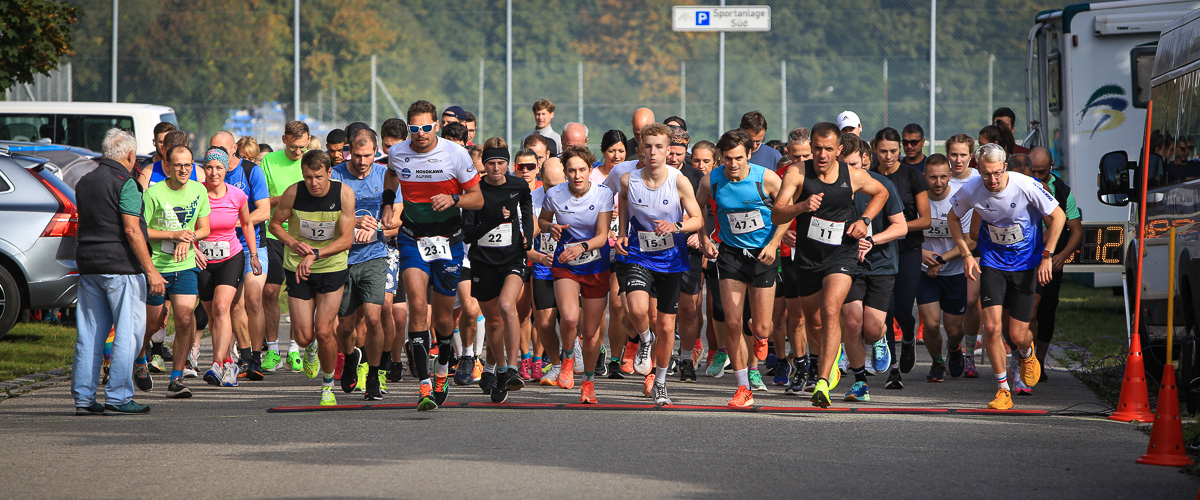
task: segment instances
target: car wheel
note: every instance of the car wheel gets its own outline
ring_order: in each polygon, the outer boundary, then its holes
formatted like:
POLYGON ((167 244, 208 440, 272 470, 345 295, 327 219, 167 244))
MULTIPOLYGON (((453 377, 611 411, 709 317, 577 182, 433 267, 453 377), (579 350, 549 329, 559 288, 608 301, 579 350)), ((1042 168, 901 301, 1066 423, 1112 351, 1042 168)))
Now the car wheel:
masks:
POLYGON ((0 337, 2 337, 14 326, 22 308, 21 299, 21 294, 17 282, 6 267, 0 266, 0 337))

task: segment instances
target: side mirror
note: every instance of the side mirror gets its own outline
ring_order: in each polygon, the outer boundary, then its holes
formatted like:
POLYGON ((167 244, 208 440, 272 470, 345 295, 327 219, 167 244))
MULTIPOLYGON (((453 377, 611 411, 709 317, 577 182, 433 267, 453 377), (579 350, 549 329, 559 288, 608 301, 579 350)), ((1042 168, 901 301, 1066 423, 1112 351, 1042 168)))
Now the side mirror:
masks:
POLYGON ((1126 206, 1128 202, 1128 174, 1130 167, 1127 154, 1123 151, 1119 150, 1107 153, 1100 160, 1097 184, 1098 188, 1097 194, 1099 201, 1107 205, 1116 206, 1126 206))

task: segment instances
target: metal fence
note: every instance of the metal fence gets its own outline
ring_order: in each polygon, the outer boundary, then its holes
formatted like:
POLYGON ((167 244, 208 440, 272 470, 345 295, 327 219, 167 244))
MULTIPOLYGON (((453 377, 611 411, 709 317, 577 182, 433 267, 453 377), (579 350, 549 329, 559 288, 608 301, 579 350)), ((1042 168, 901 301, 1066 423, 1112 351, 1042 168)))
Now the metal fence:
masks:
MULTIPOLYGON (((551 0, 512 0, 511 109, 507 100, 506 0, 463 0, 452 2, 349 0, 305 0, 299 3, 299 94, 294 93, 293 30, 296 11, 289 0, 78 0, 85 14, 75 30, 76 55, 67 60, 72 70, 40 83, 68 88, 67 96, 80 101, 110 101, 114 92, 118 101, 166 104, 176 109, 181 127, 203 138, 221 128, 276 144, 284 122, 298 115, 318 134, 354 121, 379 122, 403 114, 411 100, 427 99, 442 107, 458 104, 479 117, 477 139, 507 135, 507 116, 512 113, 512 140, 534 130, 530 103, 543 97, 556 103, 555 129, 572 120, 587 124, 594 144, 606 129, 628 130, 631 112, 640 105, 652 108, 660 120, 672 114, 686 118, 694 137, 713 139, 751 109, 762 111, 769 123, 768 139, 785 137, 788 129, 834 118, 842 109, 857 111, 867 132, 914 123, 929 127, 930 1, 851 1, 838 4, 805 0, 729 1, 772 5, 772 32, 729 34, 726 43, 725 123, 718 123, 717 34, 673 33, 670 23, 670 7, 687 1, 551 0), (113 47, 113 7, 118 6, 116 51, 113 47)), ((938 4, 936 134, 939 140, 960 131, 975 136, 997 106, 1024 110, 1025 35, 1037 11, 1062 5, 1026 0, 987 3, 943 1, 938 4)))

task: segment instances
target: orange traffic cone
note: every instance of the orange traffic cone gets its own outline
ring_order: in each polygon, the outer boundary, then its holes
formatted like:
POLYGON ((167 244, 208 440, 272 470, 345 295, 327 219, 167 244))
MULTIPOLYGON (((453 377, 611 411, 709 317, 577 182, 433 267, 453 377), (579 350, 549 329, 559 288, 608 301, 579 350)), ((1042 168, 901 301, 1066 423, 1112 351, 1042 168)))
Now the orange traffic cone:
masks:
POLYGON ((1108 418, 1114 420, 1130 422, 1134 421, 1149 422, 1154 418, 1154 414, 1150 411, 1145 373, 1144 362, 1140 344, 1140 335, 1135 333, 1132 338, 1126 362, 1123 384, 1117 408, 1108 418))
POLYGON ((1184 452, 1181 420, 1178 404, 1178 394, 1175 380, 1174 367, 1168 363, 1164 368, 1163 379, 1158 396, 1158 405, 1147 453, 1136 461, 1142 464, 1182 467, 1192 464, 1192 460, 1184 452))

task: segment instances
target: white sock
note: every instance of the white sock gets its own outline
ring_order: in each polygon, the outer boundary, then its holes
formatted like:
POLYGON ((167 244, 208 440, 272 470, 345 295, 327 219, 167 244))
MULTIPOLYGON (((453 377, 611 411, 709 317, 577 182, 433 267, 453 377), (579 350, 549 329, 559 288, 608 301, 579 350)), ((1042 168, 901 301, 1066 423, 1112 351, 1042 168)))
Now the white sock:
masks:
POLYGON ((644 342, 650 342, 651 340, 651 331, 648 327, 644 332, 639 333, 639 335, 640 339, 644 342))
POLYGON ((999 387, 1005 390, 1011 390, 1008 380, 1007 371, 1003 371, 995 374, 994 375, 999 387))
POLYGON ((279 349, 278 348, 278 342, 276 341, 267 341, 268 351, 274 352, 274 353, 278 354, 279 349))
POLYGON ((1020 349, 1018 352, 1021 359, 1026 359, 1033 355, 1033 350, 1032 345, 1029 347, 1024 349, 1020 349))
POLYGON ((297 344, 295 340, 290 340, 288 352, 297 351, 300 349, 299 345, 297 344))
POLYGON ((493 373, 495 373, 496 369, 496 365, 492 364, 486 364, 485 362, 484 371, 484 372, 493 373))
POLYGON ((438 376, 444 377, 448 375, 448 363, 444 364, 440 363, 435 363, 435 374, 438 376))
POLYGON ((667 368, 663 367, 655 367, 655 384, 665 384, 666 379, 667 375, 667 368))
POLYGON ((689 349, 683 349, 680 354, 680 359, 683 361, 691 361, 692 359, 692 351, 689 349))
POLYGON ((463 351, 464 351, 462 339, 459 329, 455 329, 452 335, 452 344, 456 355, 462 355, 463 351))
POLYGON ((473 345, 474 351, 478 353, 482 353, 484 348, 485 342, 485 332, 483 327, 479 327, 477 330, 475 341, 473 345))
POLYGON ((166 333, 165 327, 164 329, 160 329, 153 334, 152 333, 151 342, 164 342, 166 333))
POLYGON ((749 384, 748 379, 748 369, 743 369, 734 371, 737 381, 739 387, 748 387, 749 384))

